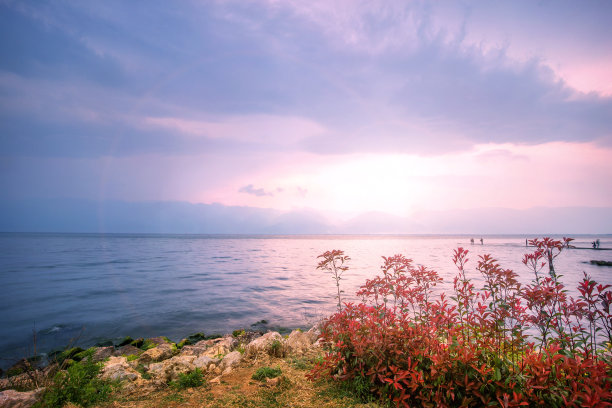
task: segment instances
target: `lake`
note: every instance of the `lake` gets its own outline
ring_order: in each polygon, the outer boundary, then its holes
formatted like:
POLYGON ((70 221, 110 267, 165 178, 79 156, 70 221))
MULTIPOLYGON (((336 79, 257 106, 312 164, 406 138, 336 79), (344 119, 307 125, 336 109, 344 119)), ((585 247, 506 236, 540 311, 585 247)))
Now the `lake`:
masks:
MULTIPOLYGON (((535 236, 484 236, 484 246, 475 235, 476 245, 470 245, 470 236, 253 236, 98 234, 22 234, 2 233, 0 238, 0 355, 4 367, 13 359, 32 354, 35 331, 37 351, 46 351, 66 345, 71 340, 84 347, 106 339, 116 339, 128 335, 135 338, 165 335, 176 341, 194 332, 227 333, 266 319, 269 327, 307 327, 335 310, 335 283, 329 274, 316 269, 318 255, 327 250, 340 249, 352 258, 341 283, 348 300, 356 300, 351 296, 366 279, 374 276, 380 271, 381 257, 400 253, 438 272, 446 281, 437 289, 448 291, 457 272, 451 260, 454 249, 461 246, 470 250, 468 271, 479 286, 478 272, 474 269, 479 254, 490 253, 505 267, 519 273, 521 282, 528 283, 533 277, 521 261, 524 254, 534 248, 525 248, 525 239, 535 236)), ((568 287, 574 289, 584 270, 600 283, 612 284, 612 268, 590 265, 589 260, 612 260, 612 251, 603 251, 570 249, 565 251, 557 258, 556 269, 568 287)), ((578 236, 574 245, 587 248, 596 237, 578 236)), ((612 236, 599 236, 602 248, 612 248, 612 236)))

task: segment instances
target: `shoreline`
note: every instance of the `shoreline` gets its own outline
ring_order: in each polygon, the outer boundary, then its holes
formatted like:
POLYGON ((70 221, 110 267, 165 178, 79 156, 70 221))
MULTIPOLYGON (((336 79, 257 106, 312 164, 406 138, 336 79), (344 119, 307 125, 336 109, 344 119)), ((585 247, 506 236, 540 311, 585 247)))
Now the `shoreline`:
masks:
MULTIPOLYGON (((316 326, 305 332, 297 329, 284 336, 274 330, 266 332, 237 330, 230 334, 206 336, 202 333, 196 333, 176 343, 163 336, 144 339, 134 339, 127 337, 121 342, 112 346, 92 347, 86 350, 74 347, 66 350, 53 358, 53 363, 37 369, 24 363, 21 373, 12 372, 10 377, 0 379, 0 405, 13 398, 36 402, 48 397, 59 385, 55 383, 58 373, 94 364, 98 369, 97 379, 115 384, 114 399, 141 397, 147 395, 166 392, 194 373, 200 376, 199 384, 207 384, 207 388, 227 383, 226 379, 234 372, 246 369, 251 373, 267 361, 280 361, 286 364, 297 359, 308 359, 308 366, 312 363, 311 359, 320 353, 319 331, 316 326)), ((278 380, 263 384, 277 387, 282 379, 278 380)), ((32 406, 25 403, 17 406, 32 406)))
POLYGON ((247 328, 245 327, 225 332, 213 331, 208 335, 206 331, 193 332, 177 341, 174 341, 165 335, 148 337, 141 336, 135 337, 129 335, 117 337, 103 337, 95 342, 91 340, 83 341, 80 340, 80 334, 65 342, 63 347, 45 347, 34 355, 27 351, 35 349, 40 350, 41 348, 34 346, 36 339, 26 347, 19 347, 13 348, 12 357, 3 357, 0 361, 0 379, 6 378, 6 375, 13 366, 18 365, 25 360, 36 363, 37 367, 44 367, 53 362, 52 359, 66 350, 75 349, 82 351, 92 348, 109 347, 120 348, 131 342, 144 341, 151 339, 162 338, 171 343, 178 344, 187 339, 210 340, 230 336, 237 332, 243 331, 247 333, 258 333, 262 335, 271 331, 277 332, 282 335, 287 335, 295 330, 308 331, 316 324, 299 325, 288 327, 271 324, 266 320, 262 319, 252 324, 247 328), (126 339, 131 339, 128 343, 126 339))

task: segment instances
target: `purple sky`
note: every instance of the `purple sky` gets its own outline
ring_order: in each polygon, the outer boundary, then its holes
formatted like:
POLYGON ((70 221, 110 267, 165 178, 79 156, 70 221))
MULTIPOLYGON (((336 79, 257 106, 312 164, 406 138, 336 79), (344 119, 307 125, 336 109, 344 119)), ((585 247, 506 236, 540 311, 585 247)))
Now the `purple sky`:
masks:
POLYGON ((405 217, 421 211, 487 208, 528 209, 534 207, 612 207, 612 3, 608 1, 317 1, 43 1, 31 2, 0 0, 0 187, 6 200, 84 199, 98 201, 180 201, 289 210, 313 210, 340 221, 368 211, 377 211, 405 217))

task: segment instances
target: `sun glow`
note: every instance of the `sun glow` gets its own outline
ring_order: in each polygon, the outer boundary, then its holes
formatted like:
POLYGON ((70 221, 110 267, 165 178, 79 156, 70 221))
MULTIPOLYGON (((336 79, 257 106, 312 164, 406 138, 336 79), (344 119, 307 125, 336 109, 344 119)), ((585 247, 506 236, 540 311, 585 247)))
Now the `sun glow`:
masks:
POLYGON ((601 206, 609 202, 609 194, 602 190, 587 192, 589 197, 572 194, 575 189, 580 189, 583 178, 601 179, 600 185, 608 185, 604 178, 612 169, 608 159, 610 150, 591 144, 551 143, 542 145, 484 144, 464 152, 429 157, 396 154, 376 155, 326 156, 322 157, 308 156, 293 157, 252 174, 247 178, 239 178, 211 196, 202 197, 199 201, 290 210, 308 208, 336 214, 345 218, 372 211, 404 216, 423 210, 444 210, 454 208, 479 208, 488 207, 527 208, 534 206, 545 206, 551 202, 562 202, 568 205, 583 205, 587 197, 590 205, 601 206))

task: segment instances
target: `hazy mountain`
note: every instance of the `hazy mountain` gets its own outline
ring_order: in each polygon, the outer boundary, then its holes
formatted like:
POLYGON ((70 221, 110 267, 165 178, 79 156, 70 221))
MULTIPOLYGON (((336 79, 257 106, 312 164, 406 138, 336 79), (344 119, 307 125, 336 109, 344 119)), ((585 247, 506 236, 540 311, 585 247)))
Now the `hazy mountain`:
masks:
POLYGON ((365 213, 343 223, 335 223, 314 210, 281 211, 251 207, 226 206, 219 204, 194 204, 183 202, 148 202, 98 201, 70 199, 46 199, 42 200, 0 200, 0 231, 9 232, 96 232, 139 233, 282 234, 459 234, 596 234, 612 233, 612 208, 565 207, 561 208, 547 208, 541 207, 522 210, 499 208, 419 212, 408 218, 377 212, 365 213))

